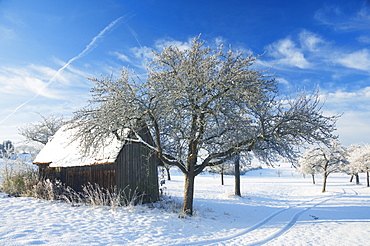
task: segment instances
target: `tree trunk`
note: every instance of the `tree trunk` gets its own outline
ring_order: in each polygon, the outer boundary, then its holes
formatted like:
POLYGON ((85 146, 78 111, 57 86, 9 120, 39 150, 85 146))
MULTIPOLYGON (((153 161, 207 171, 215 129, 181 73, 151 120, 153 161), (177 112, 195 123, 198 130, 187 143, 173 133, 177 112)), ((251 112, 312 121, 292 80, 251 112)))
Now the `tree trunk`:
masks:
POLYGON ((359 178, 359 174, 357 173, 355 174, 356 180, 356 185, 360 184, 359 178))
POLYGON ((367 169, 366 174, 367 172, 367 187, 370 187, 369 178, 369 172, 370 170, 367 169))
POLYGON ((314 185, 315 183, 315 176, 316 175, 312 174, 312 179, 314 185))
POLYGON ((221 167, 220 176, 221 174, 221 185, 224 185, 224 169, 225 168, 221 167))
POLYGON ((185 215, 192 215, 193 213, 193 206, 194 188, 194 184, 195 176, 194 172, 190 172, 186 174, 185 175, 184 197, 184 202, 182 208, 182 213, 185 215))
POLYGON ((171 180, 170 172, 170 168, 166 166, 165 167, 167 175, 167 180, 171 180))
POLYGON ((240 197, 241 196, 240 181, 240 157, 238 153, 235 159, 235 163, 234 167, 235 169, 234 173, 235 179, 235 195, 240 197))
POLYGON ((327 175, 327 173, 325 170, 323 177, 324 178, 323 183, 322 192, 325 192, 326 190, 327 175))
POLYGON ((348 182, 352 182, 353 180, 354 174, 351 174, 350 181, 348 182))

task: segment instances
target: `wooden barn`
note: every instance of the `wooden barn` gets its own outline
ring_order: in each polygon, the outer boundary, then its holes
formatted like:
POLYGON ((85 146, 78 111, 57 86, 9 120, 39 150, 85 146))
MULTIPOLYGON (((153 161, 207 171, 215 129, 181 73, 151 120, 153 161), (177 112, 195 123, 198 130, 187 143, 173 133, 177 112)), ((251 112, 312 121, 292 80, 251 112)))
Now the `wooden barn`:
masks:
MULTIPOLYGON (((147 149, 137 143, 125 143, 118 141, 113 134, 111 138, 106 140, 98 149, 91 150, 89 154, 82 154, 81 141, 77 139, 71 142, 77 129, 69 129, 68 126, 63 126, 54 135, 40 152, 34 161, 34 164, 38 165, 41 178, 53 180, 58 179, 67 186, 69 186, 76 191, 81 191, 83 185, 87 185, 88 183, 95 184, 108 189, 115 187, 119 190, 124 191, 129 197, 134 191, 143 196, 143 202, 153 202, 159 200, 159 193, 157 167, 159 160, 147 149)), ((140 132, 140 136, 144 139, 153 141, 147 128, 143 128, 140 132)), ((126 134, 130 134, 128 130, 126 134)))

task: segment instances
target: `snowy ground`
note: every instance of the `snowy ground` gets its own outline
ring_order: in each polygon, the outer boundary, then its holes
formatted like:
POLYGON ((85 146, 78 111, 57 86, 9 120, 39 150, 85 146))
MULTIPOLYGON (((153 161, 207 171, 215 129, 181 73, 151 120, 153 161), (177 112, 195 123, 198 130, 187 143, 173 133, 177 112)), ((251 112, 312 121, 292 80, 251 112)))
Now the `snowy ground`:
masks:
MULTIPOLYGON (((329 176, 327 193, 321 194, 321 177, 317 179, 319 184, 313 185, 309 176, 305 179, 291 168, 279 168, 280 178, 276 169, 266 169, 251 171, 242 177, 242 198, 233 197, 233 176, 225 176, 225 186, 220 185, 219 175, 207 174, 196 177, 195 216, 184 219, 177 218, 183 190, 183 176, 177 172, 172 172, 172 181, 166 183, 167 193, 172 198, 166 203, 156 204, 157 207, 163 206, 167 209, 153 208, 146 206, 127 207, 114 210, 105 207, 92 207, 86 206, 72 207, 64 203, 37 200, 32 198, 10 198, 0 193, 0 245, 159 245, 308 245, 370 245, 370 188, 350 183, 348 175, 336 174, 329 176)), ((361 181, 366 184, 364 174, 361 181)))

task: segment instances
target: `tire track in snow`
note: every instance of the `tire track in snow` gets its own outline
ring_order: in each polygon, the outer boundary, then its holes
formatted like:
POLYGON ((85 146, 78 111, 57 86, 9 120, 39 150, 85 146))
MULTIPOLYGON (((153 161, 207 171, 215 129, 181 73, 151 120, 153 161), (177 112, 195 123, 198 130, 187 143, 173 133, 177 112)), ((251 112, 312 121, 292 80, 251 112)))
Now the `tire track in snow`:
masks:
POLYGON ((226 237, 215 239, 206 240, 197 242, 188 243, 184 244, 180 243, 181 244, 174 244, 177 245, 200 245, 216 243, 230 240, 244 235, 259 228, 268 222, 273 218, 283 212, 284 212, 292 207, 288 207, 280 210, 272 214, 264 219, 260 222, 251 227, 236 234, 226 237))
POLYGON ((314 206, 307 207, 301 210, 294 215, 290 221, 288 221, 286 225, 281 229, 275 233, 268 237, 260 241, 254 242, 250 244, 248 244, 245 246, 251 245, 255 246, 262 245, 274 239, 275 239, 285 233, 293 227, 299 218, 303 213, 324 203, 334 198, 340 197, 337 194, 337 197, 333 196, 330 197, 320 202, 313 205, 314 206))
MULTIPOLYGON (((358 192, 352 188, 346 188, 350 190, 354 193, 355 196, 359 195, 358 194, 358 192)), ((347 195, 348 193, 345 188, 342 188, 343 192, 343 195, 347 195)))
MULTIPOLYGON (((272 214, 256 224, 249 228, 233 235, 221 238, 206 240, 195 242, 188 243, 184 244, 185 243, 173 244, 176 245, 204 245, 215 244, 227 241, 232 241, 235 239, 245 235, 260 228, 266 224, 271 220, 278 215, 282 213, 290 210, 294 208, 302 206, 307 203, 311 203, 317 200, 324 199, 321 197, 317 197, 310 200, 302 202, 302 203, 282 209, 272 214)), ((324 200, 314 204, 313 206, 305 208, 294 215, 292 219, 289 221, 285 227, 266 239, 260 242, 259 241, 248 245, 260 245, 269 241, 279 236, 291 228, 296 222, 300 216, 302 214, 308 210, 321 204, 331 199, 332 199, 338 195, 333 195, 328 198, 326 196, 324 200)))
MULTIPOLYGON (((260 241, 254 242, 250 244, 249 244, 245 246, 251 245, 255 246, 262 245, 277 238, 288 231, 288 230, 294 226, 298 219, 303 213, 324 203, 328 201, 333 199, 337 199, 342 197, 345 195, 347 195, 347 191, 343 188, 342 187, 343 193, 335 195, 332 196, 322 201, 304 209, 296 213, 293 217, 282 229, 270 236, 260 241)), ((358 192, 351 188, 350 190, 354 192, 356 197, 358 194, 358 192)))
POLYGON ((351 188, 351 189, 355 194, 357 197, 358 193, 358 192, 351 188))

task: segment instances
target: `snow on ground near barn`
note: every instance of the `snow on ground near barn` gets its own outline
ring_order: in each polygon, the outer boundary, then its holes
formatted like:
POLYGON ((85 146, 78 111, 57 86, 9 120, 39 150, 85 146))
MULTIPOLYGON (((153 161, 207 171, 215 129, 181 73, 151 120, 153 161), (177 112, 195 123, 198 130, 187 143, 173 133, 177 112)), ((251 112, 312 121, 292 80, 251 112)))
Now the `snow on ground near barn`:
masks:
POLYGON ((321 194, 321 177, 317 177, 318 185, 312 185, 310 177, 304 178, 289 167, 285 168, 254 170, 241 177, 243 198, 233 197, 233 176, 225 176, 225 185, 221 187, 218 175, 204 174, 196 177, 195 205, 195 216, 180 220, 178 216, 179 206, 175 201, 180 201, 183 193, 183 176, 176 171, 171 172, 173 180, 166 183, 167 188, 166 192, 172 199, 156 204, 157 208, 142 206, 118 208, 114 210, 104 207, 92 207, 86 206, 72 207, 64 203, 38 200, 31 198, 10 198, 0 193, 0 245, 160 245, 327 245, 370 245, 370 188, 364 187, 365 175, 360 176, 362 185, 350 184, 348 175, 336 174, 329 176, 327 193, 321 194))

